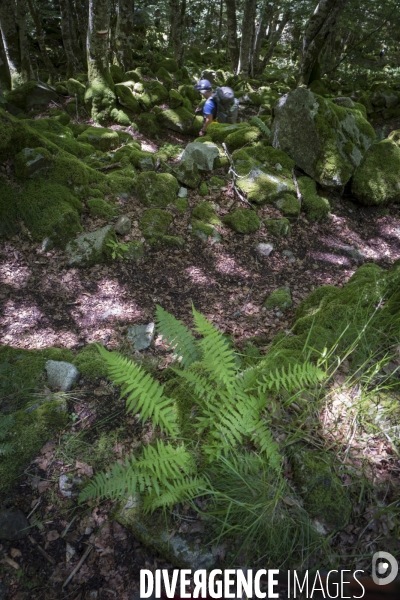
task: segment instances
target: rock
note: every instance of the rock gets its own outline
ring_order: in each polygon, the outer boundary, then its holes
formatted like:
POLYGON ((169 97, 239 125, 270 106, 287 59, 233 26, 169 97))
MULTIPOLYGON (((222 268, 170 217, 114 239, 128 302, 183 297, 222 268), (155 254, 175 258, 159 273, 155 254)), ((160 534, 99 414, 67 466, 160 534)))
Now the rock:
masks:
POLYGON ((393 139, 388 138, 373 145, 366 154, 362 162, 355 171, 352 182, 351 191, 358 200, 364 204, 369 205, 386 205, 391 203, 400 201, 400 181, 399 177, 400 167, 400 148, 393 139))
POLYGON ((255 250, 258 255, 262 257, 267 257, 271 254, 274 249, 273 245, 268 243, 260 243, 255 246, 255 250))
POLYGON ((288 260, 289 263, 293 263, 296 262, 296 259, 292 251, 288 250, 284 250, 282 253, 288 260))
POLYGON ((174 171, 175 175, 179 182, 185 185, 190 188, 195 189, 200 184, 201 178, 196 164, 193 160, 189 159, 182 161, 176 166, 174 166, 174 171))
POLYGON ((275 206, 280 210, 285 217, 291 218, 295 218, 299 216, 301 208, 301 206, 297 198, 290 194, 284 194, 282 198, 281 198, 275 202, 275 206))
POLYGON ((181 133, 193 133, 200 130, 202 123, 202 117, 196 117, 193 113, 183 106, 180 106, 174 109, 165 110, 158 114, 157 118, 161 125, 166 128, 181 133))
POLYGON ((189 228, 192 232, 192 234, 199 238, 203 241, 208 241, 209 238, 213 242, 221 242, 222 239, 221 236, 214 226, 205 223, 201 221, 196 219, 192 219, 189 228))
POLYGON ((67 362, 50 360, 46 362, 45 368, 47 373, 48 383, 51 388, 57 388, 64 392, 70 390, 74 383, 78 381, 80 373, 74 365, 67 362))
POLYGON ((178 192, 178 198, 186 198, 188 193, 187 188, 181 187, 180 188, 178 192))
POLYGON ((0 540, 16 540, 21 539, 27 536, 29 532, 30 524, 22 511, 10 509, 0 511, 0 540))
POLYGON ((127 339, 133 343, 135 350, 140 351, 146 349, 150 346, 154 336, 155 328, 155 323, 150 323, 146 325, 139 325, 128 328, 127 333, 127 339))
POLYGON ((136 192, 141 202, 147 206, 155 205, 164 207, 173 202, 176 198, 177 193, 179 189, 179 185, 176 177, 168 173, 161 173, 159 174, 152 171, 147 171, 139 174, 136 180, 136 192))
POLYGON ((209 193, 208 187, 206 183, 204 182, 202 182, 199 187, 198 191, 199 195, 203 197, 208 195, 209 193))
POLYGON ((255 212, 251 210, 244 208, 237 208, 231 213, 227 215, 223 218, 223 222, 226 224, 238 233, 247 234, 253 233, 259 229, 261 223, 259 218, 255 212))
POLYGON ((326 99, 316 95, 306 88, 300 87, 282 96, 274 109, 275 117, 272 126, 271 135, 272 145, 284 151, 295 161, 296 165, 321 184, 330 187, 341 187, 347 183, 375 138, 374 130, 359 110, 342 107, 326 99))
POLYGON ((149 240, 156 239, 166 234, 169 227, 172 222, 172 216, 167 212, 160 209, 149 209, 145 210, 139 222, 139 226, 145 238, 149 240))
POLYGON ((15 156, 14 163, 17 177, 24 179, 31 178, 39 173, 43 174, 43 172, 51 165, 52 161, 51 157, 48 151, 43 148, 25 148, 15 156))
POLYGON ((265 219, 264 224, 269 233, 277 237, 287 237, 290 233, 290 223, 288 219, 285 218, 281 219, 265 219))
POLYGON ((39 108, 45 106, 47 107, 51 102, 59 102, 59 97, 55 89, 41 82, 30 81, 7 93, 6 98, 8 102, 16 106, 22 110, 29 110, 33 108, 39 108))
POLYGON ((103 152, 107 152, 118 147, 120 144, 120 138, 117 131, 110 129, 95 127, 89 127, 76 137, 78 141, 90 144, 97 149, 101 150, 103 152))
POLYGON ((217 157, 219 157, 219 149, 214 143, 208 142, 200 143, 202 142, 194 142, 188 144, 182 155, 182 161, 188 160, 188 159, 194 162, 199 170, 204 171, 212 171, 214 167, 214 162, 217 157))
POLYGON ((68 243, 66 247, 66 252, 69 257, 68 264, 71 266, 91 266, 98 263, 104 262, 111 254, 111 249, 106 245, 112 241, 117 241, 116 235, 113 226, 109 225, 90 233, 84 233, 68 243))
POLYGON ((347 108, 355 108, 355 104, 351 98, 347 97, 337 97, 333 99, 333 102, 338 105, 347 108))
POLYGON ((302 197, 302 205, 307 215, 307 218, 312 221, 321 221, 327 218, 330 212, 330 205, 327 199, 318 195, 315 181, 308 177, 304 176, 298 178, 299 189, 302 197))
POLYGON ((283 286, 273 291, 268 297, 264 303, 264 306, 268 309, 272 309, 277 308, 282 311, 286 310, 292 306, 292 302, 290 290, 287 286, 283 286))
POLYGON ((127 81, 129 82, 119 83, 114 86, 115 92, 118 98, 119 103, 123 106, 127 108, 136 114, 142 111, 141 110, 139 103, 135 97, 129 85, 134 83, 127 81))
POLYGON ((127 249, 125 253, 124 254, 124 260, 132 260, 136 261, 144 255, 144 250, 143 243, 138 240, 133 240, 127 244, 127 249))
POLYGON ((66 85, 68 92, 71 97, 77 97, 79 103, 83 103, 86 89, 84 85, 75 79, 71 78, 66 82, 66 85))
POLYGON ((59 489, 62 496, 66 498, 70 498, 77 497, 80 492, 73 488, 79 486, 82 482, 81 478, 77 477, 69 478, 67 474, 62 474, 59 478, 59 489))
POLYGON ((114 225, 114 229, 118 235, 125 235, 129 233, 131 229, 132 224, 130 219, 126 216, 125 215, 121 215, 117 220, 115 224, 114 225))
POLYGON ((183 104, 184 100, 183 96, 176 90, 174 89, 170 89, 169 92, 169 105, 171 109, 174 109, 183 104))

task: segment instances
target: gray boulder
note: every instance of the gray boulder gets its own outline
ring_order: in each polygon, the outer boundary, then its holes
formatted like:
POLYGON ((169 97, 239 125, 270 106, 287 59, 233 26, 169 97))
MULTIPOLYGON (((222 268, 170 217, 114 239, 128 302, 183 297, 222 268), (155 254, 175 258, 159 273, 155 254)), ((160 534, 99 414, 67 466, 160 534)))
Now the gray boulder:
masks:
POLYGON ((114 230, 115 230, 117 234, 124 235, 129 233, 131 229, 132 224, 130 219, 126 216, 125 215, 121 215, 117 220, 115 224, 114 225, 114 230))
POLYGON ((71 266, 90 266, 102 262, 111 255, 111 250, 107 245, 112 241, 117 241, 116 235, 113 227, 109 225, 90 233, 86 233, 82 234, 67 244, 66 248, 66 252, 69 257, 68 264, 71 266))
POLYGON ((261 257, 267 257, 273 252, 274 248, 272 244, 268 243, 260 243, 256 245, 255 250, 257 254, 261 257))
POLYGON ((182 160, 184 161, 189 159, 193 161, 201 171, 212 171, 214 167, 214 161, 219 155, 218 147, 214 143, 208 142, 200 143, 202 142, 194 142, 188 144, 182 155, 182 160))
POLYGON ((0 540, 17 540, 27 536, 29 532, 30 525, 23 512, 19 510, 2 510, 0 513, 0 540))
POLYGON ((272 125, 271 136, 272 145, 288 154, 302 170, 322 185, 329 187, 341 187, 349 181, 355 169, 361 162, 364 155, 375 139, 375 132, 359 110, 343 107, 317 95, 304 87, 300 87, 282 96, 274 108, 275 117, 272 125))
POLYGON ((72 363, 50 360, 46 362, 45 368, 47 373, 48 383, 51 388, 57 388, 64 392, 69 391, 73 385, 73 384, 77 382, 80 374, 77 368, 72 363))
POLYGON ((333 99, 333 102, 338 105, 347 108, 355 108, 355 104, 351 98, 345 96, 343 97, 337 97, 333 99))
POLYGON ((180 183, 185 185, 190 188, 194 189, 197 188, 200 183, 201 179, 198 168, 195 162, 190 158, 181 161, 174 169, 174 174, 180 183))
POLYGON ((150 346, 154 336, 155 330, 155 323, 150 323, 146 325, 141 325, 133 326, 128 329, 127 335, 127 339, 133 343, 135 350, 140 351, 146 349, 150 346))
POLYGON ((43 170, 47 169, 51 164, 51 159, 46 150, 35 148, 25 148, 15 156, 15 167, 17 176, 23 178, 31 178, 38 174, 38 173, 43 174, 43 170))

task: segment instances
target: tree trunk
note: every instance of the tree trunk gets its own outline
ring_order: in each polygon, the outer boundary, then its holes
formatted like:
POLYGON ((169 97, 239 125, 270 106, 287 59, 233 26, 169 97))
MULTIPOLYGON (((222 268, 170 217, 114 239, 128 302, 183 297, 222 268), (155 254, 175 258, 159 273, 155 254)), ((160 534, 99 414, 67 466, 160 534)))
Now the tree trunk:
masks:
POLYGON ((275 28, 275 31, 272 31, 271 34, 267 51, 263 59, 260 71, 259 73, 262 73, 269 62, 278 43, 282 36, 283 31, 290 18, 290 12, 286 12, 282 17, 277 28, 275 28))
POLYGON ((240 53, 240 73, 245 77, 249 77, 250 66, 251 62, 250 61, 252 52, 255 33, 255 23, 257 0, 246 0, 242 25, 242 35, 240 53))
POLYGON ((170 36, 169 45, 173 48, 174 56, 180 66, 182 66, 183 62, 184 46, 183 47, 184 28, 186 9, 186 0, 170 0, 169 4, 170 10, 170 36))
POLYGON ((7 91, 11 89, 11 81, 10 74, 8 66, 7 59, 2 40, 2 36, 0 34, 0 92, 7 91))
POLYGON ((253 76, 260 71, 260 55, 262 43, 265 38, 267 24, 271 18, 273 10, 273 6, 269 5, 268 3, 264 3, 261 11, 259 24, 256 30, 255 35, 254 50, 251 62, 251 71, 253 76))
POLYGON ((112 111, 115 107, 115 95, 113 89, 113 82, 110 73, 108 57, 110 19, 110 4, 109 0, 89 0, 89 16, 87 45, 88 53, 88 75, 90 86, 85 96, 86 100, 91 107, 91 114, 94 121, 99 122, 103 122, 111 116, 112 111))
POLYGON ((320 0, 313 14, 308 21, 303 39, 302 57, 297 80, 297 85, 309 85, 311 74, 314 67, 317 64, 320 53, 330 33, 336 27, 337 21, 349 0, 320 0))
POLYGON ((117 11, 116 49, 118 62, 125 71, 131 70, 133 66, 132 54, 131 49, 134 45, 133 26, 134 0, 118 0, 117 11))
POLYGON ((44 34, 41 22, 41 18, 33 3, 33 0, 28 0, 28 4, 30 13, 35 26, 36 32, 36 36, 41 54, 44 65, 46 69, 49 73, 50 82, 53 83, 57 74, 57 72, 48 55, 46 47, 44 34))
POLYGON ((88 18, 88 12, 89 8, 88 4, 88 0, 74 0, 73 4, 77 19, 79 33, 80 43, 82 50, 82 55, 84 64, 87 64, 87 50, 86 46, 87 42, 88 18))
POLYGON ((74 37, 72 33, 72 22, 70 16, 70 9, 68 0, 59 0, 61 19, 61 29, 63 45, 67 60, 66 77, 68 79, 73 77, 74 73, 79 72, 79 55, 78 50, 74 44, 74 37))
POLYGON ((227 28, 228 50, 229 55, 233 71, 236 72, 238 67, 239 57, 239 49, 237 41, 237 30, 236 9, 236 5, 235 0, 225 0, 227 12, 227 28))
POLYGON ((23 2, 22 0, 16 5, 15 0, 0 0, 0 25, 3 44, 11 80, 11 88, 13 89, 32 78, 29 56, 27 53, 27 41, 26 44, 22 36, 26 35, 25 14, 23 2), (21 25, 22 30, 18 29, 21 25), (23 53, 21 57, 21 49, 23 53))
POLYGON ((223 9, 223 0, 220 0, 219 17, 218 33, 217 48, 217 52, 218 56, 220 52, 220 46, 222 34, 222 29, 223 9))
POLYGON ((16 21, 19 38, 19 42, 21 66, 21 77, 23 81, 28 81, 33 79, 33 74, 29 51, 29 45, 26 28, 26 17, 27 9, 26 0, 17 0, 17 6, 16 21))

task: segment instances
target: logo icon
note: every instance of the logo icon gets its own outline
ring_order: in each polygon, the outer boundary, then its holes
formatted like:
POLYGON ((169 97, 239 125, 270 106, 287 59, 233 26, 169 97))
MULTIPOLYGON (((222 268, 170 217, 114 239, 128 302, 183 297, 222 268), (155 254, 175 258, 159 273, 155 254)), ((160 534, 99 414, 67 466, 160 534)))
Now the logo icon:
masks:
POLYGON ((394 556, 387 552, 380 551, 373 554, 372 565, 372 578, 375 584, 380 585, 386 585, 392 583, 397 576, 399 568, 398 563, 394 556))

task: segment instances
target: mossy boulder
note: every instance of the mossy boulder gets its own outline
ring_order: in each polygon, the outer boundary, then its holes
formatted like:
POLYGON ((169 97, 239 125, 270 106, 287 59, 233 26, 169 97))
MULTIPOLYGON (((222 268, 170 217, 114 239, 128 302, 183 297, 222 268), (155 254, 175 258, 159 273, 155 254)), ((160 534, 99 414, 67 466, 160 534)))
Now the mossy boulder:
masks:
POLYGON ((99 198, 89 198, 87 201, 87 205, 89 209, 90 214, 96 217, 100 217, 104 219, 111 220, 115 216, 116 212, 116 208, 109 203, 103 199, 99 198))
POLYGON ((181 95, 187 98, 188 98, 192 105, 200 102, 201 98, 202 98, 200 94, 192 85, 185 84, 178 87, 178 90, 181 95))
POLYGON ((206 196, 209 194, 209 190, 206 182, 202 182, 199 187, 198 192, 200 196, 206 196))
POLYGON ((124 73, 122 69, 119 65, 114 64, 110 66, 110 73, 113 80, 115 84, 121 83, 122 82, 124 77, 124 73))
POLYGON ((212 171, 214 168, 216 158, 219 157, 219 149, 214 143, 206 143, 192 142, 187 145, 182 156, 182 160, 192 160, 201 171, 212 171))
POLYGON ((54 88, 41 82, 30 81, 6 93, 6 100, 22 110, 28 111, 34 108, 42 108, 47 106, 51 103, 60 101, 58 95, 54 88))
POLYGON ((179 182, 188 187, 194 189, 200 184, 201 178, 199 171, 195 162, 190 158, 186 160, 182 160, 174 167, 173 171, 175 175, 179 182))
POLYGON ((303 499, 305 508, 310 516, 322 521, 325 525, 336 530, 346 528, 352 512, 352 505, 349 497, 340 479, 336 474, 328 454, 307 449, 296 448, 296 452, 293 455, 293 469, 294 481, 298 492, 303 499))
POLYGON ((169 91, 173 84, 173 81, 169 73, 165 68, 161 67, 157 70, 156 75, 157 77, 169 91))
POLYGON ((345 108, 315 94, 306 88, 300 87, 283 96, 274 108, 275 118, 272 125, 271 136, 272 145, 288 154, 295 162, 307 174, 322 185, 330 187, 341 187, 349 181, 355 169, 361 162, 364 155, 375 139, 375 131, 365 119, 363 113, 356 109, 345 108))
POLYGON ((143 172, 138 175, 135 186, 137 195, 142 203, 147 206, 155 205, 156 206, 166 206, 175 200, 179 189, 179 184, 176 177, 168 173, 163 173, 159 174, 152 171, 143 172))
POLYGON ((93 379, 101 377, 106 377, 108 373, 107 365, 101 356, 97 348, 96 344, 89 344, 80 351, 73 360, 73 364, 77 367, 81 375, 89 379, 93 379))
POLYGON ((372 145, 354 174, 352 182, 352 192, 361 203, 368 205, 386 205, 391 203, 400 201, 400 147, 392 137, 372 145))
POLYGON ((292 306, 292 302, 290 290, 287 286, 283 286, 273 291, 268 297, 264 303, 264 306, 269 309, 278 309, 282 311, 286 310, 292 306))
POLYGON ((141 113, 141 109, 139 103, 129 86, 124 83, 120 83, 115 85, 114 89, 118 99, 119 103, 123 106, 127 108, 135 114, 141 113))
POLYGON ((196 219, 192 219, 190 223, 190 227, 192 234, 199 238, 203 241, 207 241, 210 240, 214 242, 221 242, 221 236, 214 226, 203 222, 203 221, 196 219))
POLYGON ((208 185, 211 189, 216 190, 221 190, 221 188, 225 186, 225 181, 221 178, 216 176, 212 176, 207 182, 208 185))
POLYGON ((172 216, 166 211, 158 209, 147 209, 143 214, 139 222, 139 226, 145 238, 150 242, 162 238, 167 233, 168 229, 172 222, 172 216))
POLYGON ((79 103, 83 103, 86 89, 84 85, 75 79, 71 78, 66 82, 66 86, 69 94, 72 97, 77 97, 79 103))
POLYGON ((261 223, 259 218, 255 212, 251 210, 243 208, 236 208, 233 212, 229 214, 224 217, 223 222, 236 232, 243 234, 248 234, 253 233, 259 229, 261 223))
POLYGON ((66 251, 68 258, 68 262, 69 266, 88 267, 107 261, 111 256, 111 248, 107 245, 111 242, 117 242, 117 238, 114 229, 109 225, 90 233, 85 233, 79 236, 67 244, 66 251))
POLYGON ((170 58, 166 58, 159 64, 159 68, 163 68, 164 69, 170 73, 175 73, 179 70, 179 66, 176 60, 170 58))
POLYGON ((50 153, 44 148, 25 148, 15 156, 14 163, 16 176, 21 179, 27 179, 44 174, 52 164, 52 158, 50 153))
POLYGON ((198 120, 200 124, 198 129, 200 129, 202 121, 200 117, 195 117, 194 113, 190 112, 187 108, 181 106, 174 109, 169 109, 161 112, 157 117, 162 126, 168 129, 182 133, 188 133, 192 132, 195 124, 198 120))
POLYGON ((298 178, 299 189, 302 197, 302 205, 306 213, 309 220, 314 221, 321 221, 326 219, 330 212, 330 205, 327 199, 317 194, 317 190, 315 181, 305 176, 298 178))
POLYGON ((324 83, 321 79, 314 79, 308 87, 309 90, 315 94, 316 94, 323 97, 327 97, 330 95, 328 90, 324 83))
POLYGON ((151 113, 142 113, 136 120, 137 126, 139 131, 145 135, 151 138, 159 138, 162 134, 162 130, 155 114, 151 113))
POLYGON ((193 210, 191 215, 196 219, 208 224, 215 225, 219 225, 221 220, 217 217, 214 206, 211 202, 199 202, 193 210))
POLYGON ((117 148, 120 144, 120 138, 117 131, 112 130, 98 127, 88 127, 88 128, 79 135, 78 134, 77 140, 86 143, 91 144, 95 148, 100 150, 104 152, 117 148))
POLYGON ((142 151, 135 143, 131 142, 119 149, 115 152, 111 162, 117 163, 121 163, 122 166, 132 165, 133 167, 141 169, 143 171, 153 171, 155 167, 154 156, 152 153, 142 151))
POLYGON ((217 123, 212 123, 207 129, 207 135, 212 141, 216 143, 220 143, 224 142, 229 135, 237 133, 239 130, 244 129, 248 130, 250 126, 248 123, 225 124, 217 123))
POLYGON ((182 105, 184 100, 183 96, 176 90, 172 88, 169 92, 169 105, 171 109, 174 109, 182 105))
POLYGON ((184 214, 187 210, 189 205, 186 197, 179 197, 174 201, 174 205, 179 212, 179 213, 184 214))
POLYGON ((290 221, 286 218, 279 219, 265 219, 264 224, 269 233, 277 237, 286 237, 290 235, 290 221))
POLYGON ((156 105, 158 105, 168 101, 169 95, 168 90, 158 81, 153 80, 149 81, 143 82, 142 91, 137 94, 137 99, 141 107, 144 111, 148 111, 156 105))

